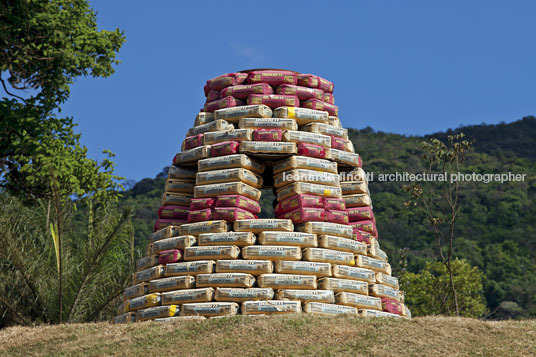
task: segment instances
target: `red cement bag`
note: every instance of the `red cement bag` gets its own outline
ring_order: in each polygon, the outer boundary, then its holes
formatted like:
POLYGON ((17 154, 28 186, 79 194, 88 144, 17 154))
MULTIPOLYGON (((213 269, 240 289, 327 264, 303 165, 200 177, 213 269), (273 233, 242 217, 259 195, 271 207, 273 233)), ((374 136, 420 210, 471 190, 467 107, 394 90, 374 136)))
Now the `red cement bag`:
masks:
POLYGON ((334 105, 315 99, 310 99, 301 103, 301 106, 305 108, 323 111, 327 111, 331 116, 338 116, 338 107, 334 105))
POLYGON ((220 95, 220 91, 216 90, 209 90, 209 91, 206 96, 206 102, 209 102, 217 100, 221 98, 220 95))
POLYGON ((314 98, 322 100, 324 97, 324 91, 320 89, 311 88, 293 85, 283 84, 277 88, 277 94, 291 95, 295 95, 301 100, 313 99, 314 98))
POLYGON ((340 198, 324 198, 324 209, 329 210, 335 210, 342 211, 346 209, 345 203, 344 199, 340 198))
POLYGON ((343 210, 327 210, 326 208, 326 216, 325 220, 328 222, 341 224, 345 224, 347 225, 349 223, 347 211, 343 210))
POLYGON ((293 210, 297 208, 303 208, 307 207, 314 208, 323 208, 324 206, 322 197, 302 194, 298 194, 285 199, 277 203, 275 210, 276 215, 282 215, 293 210))
POLYGON ((307 222, 316 221, 325 221, 325 210, 322 208, 309 208, 298 208, 277 217, 280 218, 287 219, 291 219, 294 224, 299 224, 307 222))
POLYGON ((184 141, 184 147, 183 151, 186 150, 192 149, 196 147, 204 145, 203 144, 203 134, 198 134, 198 135, 186 137, 184 141))
POLYGON ((256 201, 244 196, 238 195, 222 195, 217 197, 215 207, 235 207, 243 209, 248 211, 254 214, 257 214, 261 212, 260 204, 256 201))
POLYGON ((214 206, 216 201, 216 199, 212 198, 194 198, 190 199, 190 205, 189 210, 192 211, 215 207, 214 206))
POLYGON ((182 257, 181 251, 176 249, 161 251, 158 258, 160 264, 165 264, 174 263, 181 259, 181 255, 182 257))
POLYGON ((248 76, 248 73, 229 73, 219 76, 207 81, 206 85, 207 89, 205 91, 208 96, 208 90, 215 90, 219 91, 224 88, 230 86, 237 85, 243 83, 248 76))
POLYGON ((308 87, 314 88, 318 88, 328 93, 332 93, 334 89, 334 84, 331 82, 321 77, 315 75, 309 74, 297 74, 297 81, 298 85, 308 87))
POLYGON ((303 156, 305 156, 317 158, 325 158, 326 154, 325 148, 322 146, 314 144, 306 143, 300 143, 297 147, 298 151, 298 155, 303 156))
POLYGON ((247 83, 265 83, 269 84, 273 86, 278 86, 284 84, 289 84, 296 85, 297 81, 296 74, 290 71, 270 70, 259 70, 250 72, 247 78, 247 83))
POLYGON ((211 145, 211 156, 213 157, 230 155, 239 153, 238 152, 240 143, 236 141, 224 141, 226 142, 222 142, 215 144, 211 145))
POLYGON ((210 102, 204 104, 204 112, 214 112, 214 111, 219 109, 233 107, 237 106, 241 106, 245 104, 244 101, 235 98, 230 96, 227 96, 227 97, 210 102))
POLYGON ((253 132, 253 140, 256 141, 281 141, 283 132, 281 129, 255 129, 253 132))
POLYGON ((273 89, 269 84, 265 83, 258 83, 256 84, 242 85, 238 85, 229 87, 222 89, 220 93, 221 97, 232 96, 236 98, 242 99, 246 99, 250 94, 258 94, 262 95, 269 94, 273 94, 273 89))
POLYGON ((212 220, 213 214, 213 209, 209 208, 198 210, 193 211, 189 211, 188 216, 188 223, 192 223, 204 221, 212 220))
POLYGON ((324 93, 323 98, 321 98, 323 101, 333 105, 335 104, 335 99, 332 93, 324 93))
POLYGON ((289 95, 267 94, 269 95, 255 94, 250 94, 247 99, 247 105, 259 105, 264 104, 271 108, 276 108, 285 106, 292 107, 296 107, 300 106, 300 102, 297 96, 289 95))
POLYGON ((385 312, 394 313, 392 314, 402 315, 404 309, 403 304, 395 300, 386 298, 381 298, 382 304, 382 310, 385 312))
POLYGON ((354 240, 368 244, 371 244, 371 239, 375 238, 367 232, 360 231, 359 229, 354 228, 353 231, 353 237, 352 237, 354 240))
POLYGON ((214 220, 224 220, 228 222, 233 222, 237 220, 250 219, 256 219, 256 216, 250 212, 240 208, 234 207, 216 207, 214 214, 214 220))
POLYGON ((158 217, 161 218, 166 219, 170 219, 187 220, 188 213, 189 207, 179 206, 173 206, 169 205, 171 206, 161 206, 158 211, 158 217))
POLYGON ((159 230, 168 226, 179 226, 188 222, 187 220, 173 219, 162 219, 160 218, 156 220, 156 221, 153 228, 155 232, 159 230))
POLYGON ((350 225, 354 228, 368 233, 372 235, 377 238, 378 235, 375 224, 372 220, 361 220, 363 221, 353 222, 350 225))
POLYGON ((347 140, 343 138, 332 136, 331 137, 331 148, 335 149, 340 150, 346 151, 347 145, 347 140))
POLYGON ((373 212, 370 206, 365 206, 363 207, 356 207, 350 208, 346 211, 348 211, 349 221, 352 222, 362 221, 366 220, 370 220, 375 223, 375 220, 373 212))

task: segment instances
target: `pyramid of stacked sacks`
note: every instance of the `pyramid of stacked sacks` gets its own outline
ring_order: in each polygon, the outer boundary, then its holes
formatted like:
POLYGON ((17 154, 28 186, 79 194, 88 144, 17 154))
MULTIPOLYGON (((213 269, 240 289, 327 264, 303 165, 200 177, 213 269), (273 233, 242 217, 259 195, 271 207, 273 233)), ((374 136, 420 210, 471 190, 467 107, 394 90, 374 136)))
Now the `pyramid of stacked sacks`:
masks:
POLYGON ((334 104, 333 83, 314 75, 278 70, 254 70, 226 74, 208 81, 205 87, 206 103, 198 115, 170 169, 154 233, 150 236, 145 257, 138 261, 132 287, 125 289, 116 322, 154 320, 167 321, 189 317, 202 318, 242 314, 247 315, 297 313, 301 312, 326 315, 349 314, 363 316, 411 317, 396 278, 392 276, 386 253, 380 249, 366 177, 361 161, 338 118, 338 108, 334 104), (259 219, 261 189, 273 188, 276 198, 274 219, 259 219))

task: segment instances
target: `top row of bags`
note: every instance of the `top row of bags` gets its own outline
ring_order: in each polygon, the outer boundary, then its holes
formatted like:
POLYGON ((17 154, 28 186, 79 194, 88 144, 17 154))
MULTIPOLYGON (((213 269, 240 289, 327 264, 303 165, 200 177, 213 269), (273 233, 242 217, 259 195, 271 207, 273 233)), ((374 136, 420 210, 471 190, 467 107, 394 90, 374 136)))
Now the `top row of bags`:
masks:
POLYGON ((205 97, 211 90, 220 91, 226 87, 238 85, 245 83, 253 84, 260 83, 266 83, 272 86, 289 85, 297 85, 312 88, 317 88, 327 93, 333 93, 334 84, 327 80, 318 76, 310 74, 298 74, 290 71, 278 70, 260 70, 247 73, 240 72, 234 73, 228 73, 217 77, 207 81, 204 87, 205 97))

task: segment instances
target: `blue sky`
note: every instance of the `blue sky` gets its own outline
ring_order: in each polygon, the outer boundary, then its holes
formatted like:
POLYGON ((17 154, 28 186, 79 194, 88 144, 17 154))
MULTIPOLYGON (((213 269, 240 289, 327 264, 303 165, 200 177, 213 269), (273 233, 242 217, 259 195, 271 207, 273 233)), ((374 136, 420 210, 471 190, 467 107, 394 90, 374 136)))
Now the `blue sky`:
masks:
POLYGON ((203 86, 206 80, 224 73, 251 68, 282 68, 320 75, 335 83, 334 93, 343 126, 355 128, 371 127, 377 130, 405 134, 425 134, 469 124, 510 122, 536 113, 536 52, 535 1, 424 1, 196 1, 117 1, 93 0, 89 2, 97 14, 100 29, 123 29, 127 40, 117 57, 122 61, 111 78, 103 79, 81 78, 72 87, 72 94, 61 113, 74 117, 91 157, 100 159, 102 149, 109 149, 116 154, 117 174, 135 180, 154 176, 171 161, 204 101, 203 86))

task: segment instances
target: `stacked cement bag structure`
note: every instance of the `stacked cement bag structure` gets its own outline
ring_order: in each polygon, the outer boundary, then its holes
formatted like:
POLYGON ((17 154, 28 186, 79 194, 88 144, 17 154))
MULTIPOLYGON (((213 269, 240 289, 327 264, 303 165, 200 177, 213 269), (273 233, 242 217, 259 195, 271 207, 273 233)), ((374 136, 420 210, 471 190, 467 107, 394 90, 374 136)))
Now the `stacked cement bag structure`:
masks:
POLYGON ((392 276, 386 253, 381 250, 365 173, 361 158, 355 151, 346 129, 341 126, 333 93, 333 83, 314 75, 282 70, 251 70, 226 74, 207 81, 205 87, 206 103, 196 118, 171 166, 153 234, 149 238, 145 256, 137 262, 132 286, 125 290, 116 323, 149 320, 166 321, 184 318, 203 318, 242 314, 246 315, 300 313, 327 315, 349 314, 363 316, 411 317, 396 278, 392 276), (261 188, 273 188, 276 197, 274 218, 259 220, 261 188))

